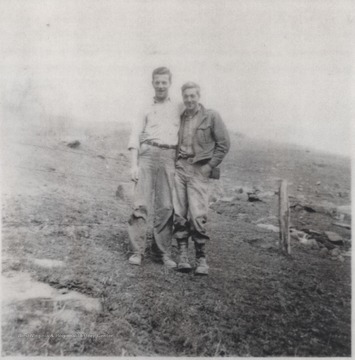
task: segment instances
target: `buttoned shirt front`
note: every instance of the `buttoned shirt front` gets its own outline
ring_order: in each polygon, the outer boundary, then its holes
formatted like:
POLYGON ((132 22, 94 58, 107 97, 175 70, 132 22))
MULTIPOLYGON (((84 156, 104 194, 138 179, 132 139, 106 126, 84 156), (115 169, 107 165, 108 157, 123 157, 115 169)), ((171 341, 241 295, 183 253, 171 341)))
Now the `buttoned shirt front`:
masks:
POLYGON ((183 157, 191 157, 195 155, 193 149, 193 137, 195 134, 197 126, 198 118, 198 114, 200 110, 200 105, 197 110, 191 115, 186 112, 186 110, 183 114, 182 119, 183 132, 182 133, 182 139, 179 154, 183 157))
POLYGON ((153 141, 160 144, 169 145, 177 145, 178 141, 178 134, 180 123, 180 116, 183 110, 183 104, 171 101, 169 98, 162 102, 153 99, 153 102, 139 114, 135 122, 133 123, 132 130, 128 145, 128 149, 134 148, 139 149, 141 136, 146 141, 153 141))

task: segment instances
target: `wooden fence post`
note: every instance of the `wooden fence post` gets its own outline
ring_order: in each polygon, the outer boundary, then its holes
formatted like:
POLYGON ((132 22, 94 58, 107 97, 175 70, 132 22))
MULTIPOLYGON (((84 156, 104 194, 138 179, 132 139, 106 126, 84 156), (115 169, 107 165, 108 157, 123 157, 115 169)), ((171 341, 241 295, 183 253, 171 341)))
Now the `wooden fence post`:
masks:
POLYGON ((280 184, 279 195, 279 215, 280 235, 279 244, 281 249, 283 253, 291 255, 290 234, 289 228, 290 218, 290 212, 288 196, 288 186, 286 180, 281 180, 280 184))

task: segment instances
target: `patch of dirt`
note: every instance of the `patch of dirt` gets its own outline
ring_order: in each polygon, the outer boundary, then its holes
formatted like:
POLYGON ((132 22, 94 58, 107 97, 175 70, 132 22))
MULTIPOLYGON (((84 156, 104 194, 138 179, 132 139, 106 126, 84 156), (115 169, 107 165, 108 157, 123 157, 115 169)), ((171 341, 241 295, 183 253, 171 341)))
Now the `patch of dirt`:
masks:
POLYGON ((39 266, 49 268, 61 267, 65 266, 65 263, 61 261, 48 259, 33 259, 33 263, 39 266))

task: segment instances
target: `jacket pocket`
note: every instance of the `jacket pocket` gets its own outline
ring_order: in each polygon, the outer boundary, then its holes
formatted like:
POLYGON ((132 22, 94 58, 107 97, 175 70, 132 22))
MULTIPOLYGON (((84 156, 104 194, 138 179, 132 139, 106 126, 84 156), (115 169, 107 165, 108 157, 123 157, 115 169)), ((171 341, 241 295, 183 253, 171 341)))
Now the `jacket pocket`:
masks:
POLYGON ((212 132, 211 125, 209 124, 204 124, 197 128, 196 132, 197 134, 197 138, 200 143, 208 143, 212 141, 212 132))

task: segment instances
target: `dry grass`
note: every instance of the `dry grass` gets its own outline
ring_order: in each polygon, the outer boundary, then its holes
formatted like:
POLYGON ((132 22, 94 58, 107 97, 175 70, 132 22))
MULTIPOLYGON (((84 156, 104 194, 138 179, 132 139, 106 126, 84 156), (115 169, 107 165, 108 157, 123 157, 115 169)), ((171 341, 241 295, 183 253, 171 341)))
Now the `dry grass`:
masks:
MULTIPOLYGON (((38 298, 12 304, 3 325, 3 355, 57 355, 136 356, 140 355, 199 356, 350 356, 350 260, 341 263, 320 257, 318 251, 305 249, 299 243, 293 243, 293 255, 289 259, 282 256, 276 247, 277 235, 255 227, 255 220, 277 213, 274 198, 266 203, 253 204, 240 200, 215 204, 210 217, 211 242, 208 247, 210 276, 202 278, 169 270, 151 260, 148 252, 142 267, 131 267, 126 260, 129 254, 126 224, 130 209, 127 202, 114 196, 119 181, 127 181, 129 170, 125 161, 85 157, 69 153, 32 151, 28 153, 13 145, 21 155, 14 163, 56 168, 51 172, 24 172, 15 174, 15 190, 4 194, 3 229, 3 251, 8 257, 3 263, 3 273, 28 272, 36 280, 47 283, 56 289, 71 289, 100 300, 102 307, 99 312, 90 312, 66 303, 57 303, 38 298), (83 333, 110 336, 102 337, 60 337, 20 339, 17 334, 38 333, 63 334, 83 333), (45 258, 65 261, 66 266, 55 270, 40 267, 31 261, 36 258, 45 258), (88 176, 75 178, 56 174, 58 168, 88 176), (71 321, 60 317, 67 311, 75 313, 71 321), (106 183, 100 177, 117 179, 106 183)), ((265 190, 274 190, 276 177, 293 178, 292 193, 300 181, 307 182, 305 196, 318 200, 311 187, 322 176, 324 191, 331 189, 335 180, 343 192, 350 189, 347 161, 302 152, 298 149, 281 152, 279 146, 269 147, 268 154, 247 138, 238 137, 223 169, 223 185, 228 194, 234 187, 245 184, 260 186, 265 190), (327 165, 314 168, 313 161, 327 165)), ((105 138, 88 131, 80 149, 94 155, 124 153, 128 133, 117 132, 105 138)), ((331 218, 326 217, 306 218, 306 225, 326 229, 331 218)), ((53 142, 52 146, 65 150, 65 145, 53 142)), ((194 260, 191 246, 189 257, 194 260)), ((301 221, 295 214, 294 220, 301 221)))

